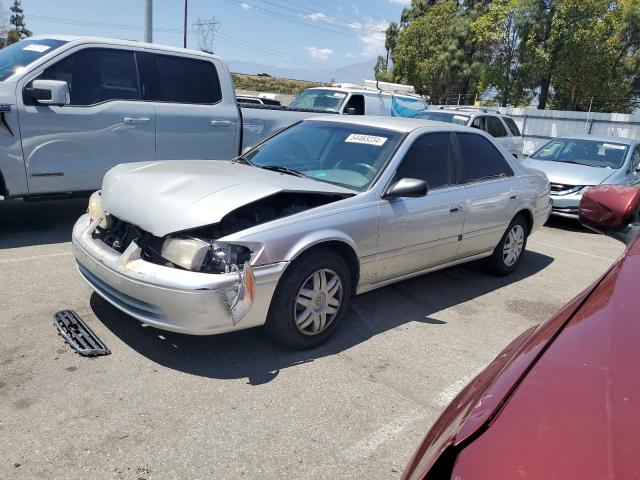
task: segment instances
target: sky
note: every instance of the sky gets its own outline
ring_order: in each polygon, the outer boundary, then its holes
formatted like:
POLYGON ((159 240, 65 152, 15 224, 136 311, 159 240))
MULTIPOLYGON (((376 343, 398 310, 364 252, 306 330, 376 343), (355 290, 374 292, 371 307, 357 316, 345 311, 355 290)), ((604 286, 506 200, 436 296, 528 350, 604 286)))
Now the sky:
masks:
MULTIPOLYGON (((398 21, 404 5, 411 4, 409 0, 188 0, 188 48, 200 48, 197 21, 219 21, 218 30, 213 37, 213 51, 227 60, 239 60, 290 68, 335 68, 369 60, 384 52, 384 31, 391 20, 398 21)), ((37 35, 50 33, 101 36, 139 40, 144 39, 144 0, 22 0, 26 26, 37 35)), ((183 33, 184 0, 153 0, 154 43, 182 46, 183 33)), ((2 3, 6 12, 12 1, 5 0, 2 3)))

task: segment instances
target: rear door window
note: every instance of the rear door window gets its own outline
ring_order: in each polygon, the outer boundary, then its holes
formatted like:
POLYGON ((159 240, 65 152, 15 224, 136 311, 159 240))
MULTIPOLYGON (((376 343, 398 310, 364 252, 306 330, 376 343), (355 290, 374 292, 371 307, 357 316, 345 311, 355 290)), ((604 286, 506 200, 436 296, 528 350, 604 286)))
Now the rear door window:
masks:
POLYGON ((485 117, 484 116, 475 117, 471 124, 471 127, 486 131, 485 117))
POLYGON ((429 189, 442 188, 456 183, 456 170, 455 153, 452 136, 448 133, 433 133, 421 136, 412 145, 402 161, 396 173, 396 179, 407 178, 417 178, 427 182, 429 189))
POLYGON ((502 117, 502 119, 505 123, 513 136, 522 136, 522 135, 517 125, 513 119, 509 117, 502 117))
POLYGON ((217 71, 213 63, 209 61, 169 55, 156 54, 157 76, 154 86, 154 99, 158 101, 178 103, 201 104, 215 104, 222 100, 221 86, 217 71))
POLYGON ((134 52, 125 50, 101 48, 91 48, 81 50, 66 57, 46 69, 38 78, 52 80, 62 80, 67 82, 70 90, 70 104, 78 106, 88 106, 112 100, 137 100, 141 99, 138 74, 134 52))
POLYGON ((464 178, 465 182, 471 182, 513 175, 513 172, 502 155, 489 140, 478 134, 468 133, 456 133, 463 159, 464 171, 464 178))
POLYGON ((492 116, 486 116, 486 131, 491 135, 496 138, 508 136, 508 134, 504 126, 498 117, 492 116))

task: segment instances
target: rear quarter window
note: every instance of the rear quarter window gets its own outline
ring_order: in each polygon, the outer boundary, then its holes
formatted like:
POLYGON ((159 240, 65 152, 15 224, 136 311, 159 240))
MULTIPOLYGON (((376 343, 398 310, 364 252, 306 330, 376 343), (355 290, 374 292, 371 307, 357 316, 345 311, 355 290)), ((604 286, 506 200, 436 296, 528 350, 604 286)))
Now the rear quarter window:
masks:
POLYGON ((502 117, 503 120, 509 129, 512 135, 515 136, 522 136, 522 135, 517 125, 513 119, 509 117, 502 117))

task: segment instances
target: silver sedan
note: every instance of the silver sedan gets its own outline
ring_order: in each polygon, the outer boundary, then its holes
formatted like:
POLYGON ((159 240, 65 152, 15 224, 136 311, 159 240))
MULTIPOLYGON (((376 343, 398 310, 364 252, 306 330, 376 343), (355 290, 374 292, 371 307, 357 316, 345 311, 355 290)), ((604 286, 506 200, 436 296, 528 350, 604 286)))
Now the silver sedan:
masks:
POLYGON ((157 328, 195 335, 215 334, 264 325, 270 337, 291 348, 302 349, 318 345, 335 331, 347 310, 351 296, 441 268, 480 259, 499 276, 515 271, 526 247, 527 237, 546 221, 550 212, 548 179, 542 173, 524 167, 487 134, 471 128, 421 120, 367 117, 322 118, 306 120, 289 128, 232 161, 169 161, 119 165, 106 174, 102 189, 90 198, 88 213, 80 218, 73 229, 73 246, 80 276, 102 297, 128 315, 157 328))

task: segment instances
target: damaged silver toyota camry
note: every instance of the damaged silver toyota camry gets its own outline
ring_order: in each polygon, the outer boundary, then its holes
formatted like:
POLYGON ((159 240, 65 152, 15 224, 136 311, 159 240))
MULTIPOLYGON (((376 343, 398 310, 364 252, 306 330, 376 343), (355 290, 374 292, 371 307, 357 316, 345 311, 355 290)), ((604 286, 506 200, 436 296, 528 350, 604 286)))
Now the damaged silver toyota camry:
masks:
POLYGON ((303 121, 286 129, 232 161, 162 161, 118 165, 105 175, 102 190, 91 195, 88 212, 77 221, 73 231, 73 246, 80 275, 99 295, 128 315, 157 328, 194 335, 214 334, 264 325, 271 338, 296 350, 316 346, 330 336, 345 315, 351 296, 437 269, 482 258, 496 274, 506 275, 518 267, 529 235, 547 220, 550 210, 548 181, 542 172, 527 169, 482 131, 444 123, 386 117, 325 117, 303 121))

